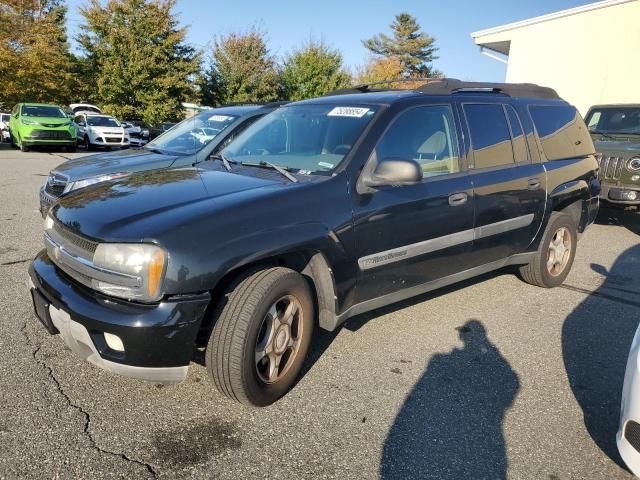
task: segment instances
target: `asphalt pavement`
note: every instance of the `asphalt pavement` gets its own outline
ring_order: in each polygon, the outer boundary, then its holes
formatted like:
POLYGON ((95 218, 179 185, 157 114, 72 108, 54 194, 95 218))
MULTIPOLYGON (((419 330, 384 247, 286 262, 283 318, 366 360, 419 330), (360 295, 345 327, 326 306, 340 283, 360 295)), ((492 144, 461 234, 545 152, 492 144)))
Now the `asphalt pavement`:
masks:
POLYGON ((568 479, 631 479, 614 448, 621 388, 628 350, 640 317, 640 215, 603 210, 597 222, 580 239, 574 267, 564 286, 549 291, 524 284, 507 269, 353 319, 337 333, 318 335, 303 378, 290 394, 268 409, 243 408, 217 393, 203 366, 194 360, 186 383, 165 387, 115 376, 76 359, 57 336, 49 336, 35 318, 25 282, 28 263, 42 247, 42 220, 38 212, 37 193, 50 169, 74 155, 53 151, 22 153, 0 144, 0 454, 0 478, 301 478, 568 479))

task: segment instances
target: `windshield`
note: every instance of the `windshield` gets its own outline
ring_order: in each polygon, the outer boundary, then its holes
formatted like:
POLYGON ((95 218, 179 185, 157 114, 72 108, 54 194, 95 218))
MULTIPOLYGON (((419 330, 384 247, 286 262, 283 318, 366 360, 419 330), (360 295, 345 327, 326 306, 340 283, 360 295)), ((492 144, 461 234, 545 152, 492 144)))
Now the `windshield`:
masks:
POLYGON ((230 160, 253 163, 267 162, 296 171, 312 174, 332 172, 349 152, 375 114, 376 108, 367 106, 329 105, 295 105, 279 109, 265 116, 250 127, 226 148, 222 153, 230 160))
POLYGON ((21 112, 23 116, 43 117, 56 118, 65 118, 66 116, 64 112, 59 107, 53 106, 33 106, 23 105, 21 112))
POLYGON ((198 152, 231 124, 237 117, 232 115, 222 114, 218 114, 213 111, 207 111, 189 118, 172 127, 168 124, 163 124, 163 126, 167 125, 168 130, 151 142, 147 144, 146 148, 188 155, 198 152))
POLYGON ((590 111, 586 120, 587 125, 590 132, 595 133, 624 134, 640 134, 640 106, 635 107, 617 107, 597 108, 590 111))
POLYGON ((87 124, 91 126, 106 127, 121 127, 120 123, 115 119, 110 117, 102 116, 87 116, 87 124))

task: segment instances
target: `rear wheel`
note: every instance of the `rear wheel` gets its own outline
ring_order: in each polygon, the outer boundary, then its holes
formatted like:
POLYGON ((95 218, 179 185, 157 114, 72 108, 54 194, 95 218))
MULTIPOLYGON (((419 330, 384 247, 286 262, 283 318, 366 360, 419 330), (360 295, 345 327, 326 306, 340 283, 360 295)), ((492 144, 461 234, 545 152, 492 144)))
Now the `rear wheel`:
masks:
POLYGON ((89 151, 91 151, 95 148, 93 144, 92 144, 88 135, 85 135, 84 140, 86 149, 89 151))
POLYGON ((574 220, 569 215, 559 212, 553 212, 550 219, 540 246, 534 257, 529 264, 520 268, 519 272, 522 279, 530 284, 546 288, 555 287, 563 283, 570 271, 574 260, 577 244, 577 231, 574 220))
POLYGON ((308 351, 314 327, 314 306, 311 291, 306 281, 299 273, 286 268, 276 267, 251 273, 241 278, 230 287, 215 314, 216 323, 208 342, 206 356, 206 366, 218 390, 230 398, 245 404, 257 406, 266 406, 276 401, 290 390, 297 379, 308 351))

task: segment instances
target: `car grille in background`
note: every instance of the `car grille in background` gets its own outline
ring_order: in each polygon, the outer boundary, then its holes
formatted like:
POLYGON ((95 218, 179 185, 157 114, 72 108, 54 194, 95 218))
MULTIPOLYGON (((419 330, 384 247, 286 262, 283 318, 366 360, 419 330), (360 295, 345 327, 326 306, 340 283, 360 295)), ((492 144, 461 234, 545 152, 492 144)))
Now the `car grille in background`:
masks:
POLYGON ((132 138, 142 138, 142 132, 129 132, 129 136, 132 138))
POLYGON ((30 137, 31 138, 46 140, 51 140, 70 139, 72 138, 68 131, 61 131, 39 130, 35 130, 31 132, 30 137))
POLYGON ((629 442, 636 451, 640 452, 640 424, 634 421, 628 421, 625 426, 624 431, 624 435, 625 439, 629 442))
POLYGON ((57 197, 61 196, 66 186, 68 180, 65 176, 58 174, 51 174, 48 179, 45 188, 45 192, 50 195, 57 197))
POLYGON ((609 179, 616 180, 620 178, 625 162, 625 158, 620 156, 610 156, 602 155, 599 161, 600 165, 600 174, 601 178, 605 179, 609 179))

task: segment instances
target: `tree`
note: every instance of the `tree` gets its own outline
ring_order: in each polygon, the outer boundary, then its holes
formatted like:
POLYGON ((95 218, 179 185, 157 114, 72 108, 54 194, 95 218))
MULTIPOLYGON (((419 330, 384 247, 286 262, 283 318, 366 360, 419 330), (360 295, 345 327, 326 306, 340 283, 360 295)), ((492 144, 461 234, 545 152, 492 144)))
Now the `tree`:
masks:
POLYGON ((2 83, 0 90, 0 104, 5 108, 10 108, 16 103, 24 101, 62 103, 68 102, 73 86, 73 59, 70 53, 65 28, 67 10, 60 0, 3 0, 0 6, 0 76, 2 83))
POLYGON ((438 58, 435 53, 438 49, 435 45, 435 39, 422 31, 415 17, 407 13, 398 14, 390 26, 392 30, 392 38, 383 33, 378 34, 371 38, 363 41, 363 45, 374 54, 386 58, 396 58, 403 67, 402 75, 406 77, 431 77, 440 74, 432 69, 431 63, 438 58))
POLYGON ((181 27, 173 10, 176 0, 108 0, 105 5, 99 0, 90 0, 89 4, 80 11, 86 22, 78 39, 85 55, 82 61, 87 76, 84 80, 95 89, 95 100, 108 112, 120 118, 140 117, 150 124, 183 118, 182 103, 192 92, 192 80, 200 65, 200 54, 185 42, 187 27, 181 27))
POLYGON ((215 39, 213 51, 213 75, 220 92, 221 103, 239 103, 272 101, 278 99, 278 73, 275 59, 270 53, 263 33, 254 29, 246 33, 231 33, 225 36, 215 39))
POLYGON ((367 84, 394 80, 403 78, 404 68, 397 57, 390 57, 388 58, 383 57, 379 58, 371 58, 368 64, 358 70, 356 74, 356 83, 361 84, 367 84))
POLYGON ((350 86, 352 80, 350 73, 344 69, 342 56, 340 52, 332 49, 324 43, 311 40, 302 48, 294 51, 285 59, 280 78, 281 84, 285 98, 295 101, 320 96, 334 90, 350 86))

